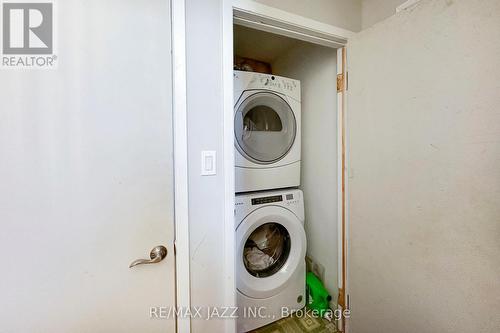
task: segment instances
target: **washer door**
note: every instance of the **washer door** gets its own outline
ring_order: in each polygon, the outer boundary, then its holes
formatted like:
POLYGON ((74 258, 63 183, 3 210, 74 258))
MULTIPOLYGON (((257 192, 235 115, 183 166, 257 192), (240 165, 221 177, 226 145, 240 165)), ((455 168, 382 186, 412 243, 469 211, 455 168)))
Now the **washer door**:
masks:
POLYGON ((237 287, 239 291, 249 297, 256 298, 267 298, 277 294, 286 287, 290 278, 301 265, 305 265, 306 243, 306 236, 301 222, 292 212, 285 208, 277 206, 265 206, 251 213, 241 222, 236 231, 237 243, 237 287))
POLYGON ((289 104, 279 95, 272 92, 263 91, 252 93, 243 100, 236 109, 234 121, 234 125, 236 146, 240 153, 248 159, 259 164, 269 164, 274 163, 285 157, 293 145, 297 131, 297 126, 295 116, 289 104))

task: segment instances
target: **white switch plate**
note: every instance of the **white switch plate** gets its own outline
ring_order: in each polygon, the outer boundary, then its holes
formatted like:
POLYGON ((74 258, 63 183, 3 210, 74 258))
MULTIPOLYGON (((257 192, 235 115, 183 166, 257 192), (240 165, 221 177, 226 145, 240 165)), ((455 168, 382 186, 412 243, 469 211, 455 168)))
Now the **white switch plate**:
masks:
POLYGON ((202 151, 201 154, 201 175, 204 176, 216 175, 216 151, 202 151))

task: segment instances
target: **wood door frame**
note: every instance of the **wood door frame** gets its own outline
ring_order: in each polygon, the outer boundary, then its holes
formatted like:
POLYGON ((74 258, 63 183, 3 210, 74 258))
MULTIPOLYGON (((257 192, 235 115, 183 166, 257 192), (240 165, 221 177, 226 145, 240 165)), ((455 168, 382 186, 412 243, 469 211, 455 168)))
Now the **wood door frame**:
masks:
MULTIPOLYGON (((261 4, 251 0, 223 0, 223 91, 224 119, 223 126, 224 150, 225 188, 225 214, 224 225, 225 237, 224 242, 227 283, 225 300, 230 307, 236 304, 235 265, 234 252, 235 248, 234 213, 235 188, 234 171, 234 161, 233 84, 233 23, 313 43, 338 49, 338 73, 344 73, 343 80, 343 89, 338 92, 338 119, 337 128, 339 149, 337 154, 338 166, 338 223, 339 237, 338 252, 339 270, 338 275, 339 289, 344 288, 342 303, 348 305, 345 299, 347 285, 347 260, 348 219, 346 206, 347 178, 345 122, 345 112, 347 101, 345 91, 347 87, 346 60, 345 46, 350 38, 354 36, 354 32, 330 25, 272 7, 261 4)), ((235 332, 234 321, 227 321, 226 332, 235 332)), ((346 330, 346 321, 341 320, 339 324, 341 329, 346 330)))
MULTIPOLYGON (((175 231, 174 244, 175 268, 175 307, 180 308, 190 309, 190 269, 188 203, 188 165, 187 106, 186 83, 186 53, 185 0, 170 0, 172 61, 173 105, 174 169, 174 227, 175 231)), ((176 331, 180 333, 189 333, 191 329, 191 321, 189 317, 180 318, 176 319, 176 331)))
MULTIPOLYGON (((338 309, 342 311, 345 309, 350 309, 349 301, 348 282, 348 220, 347 207, 348 203, 347 168, 347 159, 348 153, 347 149, 346 124, 346 116, 347 98, 346 94, 348 82, 347 65, 347 49, 345 47, 337 49, 337 135, 338 187, 337 191, 338 221, 338 279, 339 293, 337 301, 338 309)), ((338 324, 339 330, 346 333, 348 330, 348 321, 342 316, 338 324)))

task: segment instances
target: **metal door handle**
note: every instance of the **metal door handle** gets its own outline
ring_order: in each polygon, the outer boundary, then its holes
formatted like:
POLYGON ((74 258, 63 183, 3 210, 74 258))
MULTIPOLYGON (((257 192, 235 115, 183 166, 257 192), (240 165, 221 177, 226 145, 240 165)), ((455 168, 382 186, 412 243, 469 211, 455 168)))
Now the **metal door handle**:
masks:
POLYGON ((168 251, 167 250, 164 246, 157 246, 151 250, 150 255, 150 259, 139 259, 132 262, 129 266, 129 268, 131 268, 138 265, 148 264, 152 264, 161 262, 167 255, 168 251))

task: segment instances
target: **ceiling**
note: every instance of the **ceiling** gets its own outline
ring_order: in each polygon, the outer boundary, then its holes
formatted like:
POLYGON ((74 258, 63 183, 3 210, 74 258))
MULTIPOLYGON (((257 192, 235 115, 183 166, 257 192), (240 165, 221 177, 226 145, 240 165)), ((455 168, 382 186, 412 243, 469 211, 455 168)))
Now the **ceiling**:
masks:
POLYGON ((234 25, 234 53, 239 56, 254 59, 272 64, 279 56, 289 51, 292 47, 301 42, 295 39, 245 27, 238 25, 234 25))

